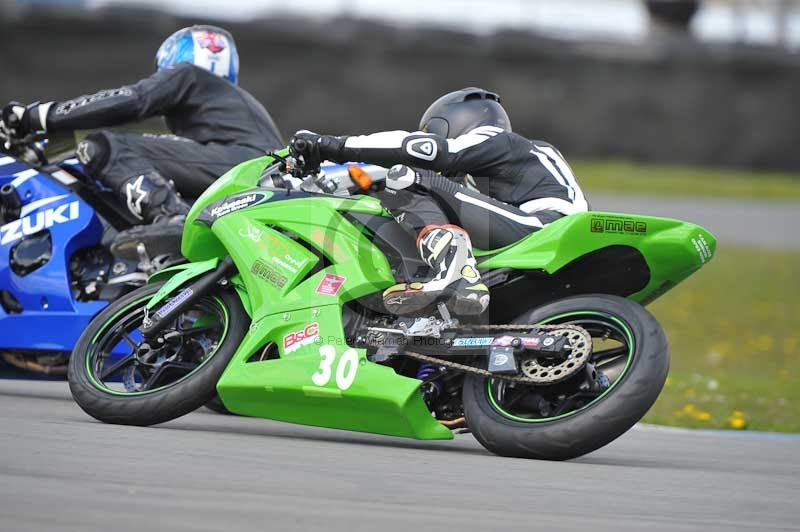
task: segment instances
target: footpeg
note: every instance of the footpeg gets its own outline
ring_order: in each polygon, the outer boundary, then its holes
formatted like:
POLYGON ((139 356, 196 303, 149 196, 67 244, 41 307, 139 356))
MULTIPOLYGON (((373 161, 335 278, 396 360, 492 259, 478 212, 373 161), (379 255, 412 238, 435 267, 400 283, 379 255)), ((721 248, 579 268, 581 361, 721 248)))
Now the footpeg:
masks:
POLYGON ((144 272, 148 274, 152 274, 155 270, 152 262, 147 252, 145 244, 141 242, 139 242, 136 247, 136 251, 139 258, 139 269, 144 272))

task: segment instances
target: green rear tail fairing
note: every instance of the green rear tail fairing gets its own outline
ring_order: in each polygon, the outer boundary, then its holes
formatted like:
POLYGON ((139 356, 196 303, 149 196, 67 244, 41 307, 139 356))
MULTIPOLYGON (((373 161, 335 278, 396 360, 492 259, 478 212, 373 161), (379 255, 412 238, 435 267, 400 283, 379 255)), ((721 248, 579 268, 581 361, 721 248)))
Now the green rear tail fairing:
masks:
MULTIPOLYGON (((189 281, 216 268, 220 260, 230 255, 239 273, 230 278, 253 322, 216 387, 226 407, 235 413, 311 425, 425 439, 452 439, 452 432, 434 418, 419 393, 420 381, 397 374, 392 368, 369 361, 365 349, 352 348, 343 323, 343 306, 361 297, 379 292, 396 282, 392 267, 367 228, 356 222, 347 213, 388 216, 377 199, 368 196, 342 197, 259 189, 259 176, 272 159, 266 157, 241 164, 224 175, 195 203, 187 219, 181 251, 192 263, 159 272, 153 280, 168 280, 151 301, 150 307, 174 294, 189 281)), ((644 303, 651 301, 701 267, 714 253, 716 241, 710 233, 695 225, 663 218, 592 212, 566 217, 511 246, 491 252, 476 252, 481 258, 480 268, 485 272, 506 268, 555 275, 589 257, 601 256, 607 249, 619 253, 596 263, 598 268, 613 268, 614 256, 627 257, 631 283, 626 297, 644 303)))
MULTIPOLYGON (((627 267, 641 271, 630 271, 629 279, 632 284, 626 297, 643 304, 649 303, 699 269, 712 258, 716 248, 716 239, 710 232, 697 225, 672 219, 635 215, 600 212, 587 212, 564 217, 510 246, 494 253, 480 264, 481 269, 513 268, 519 270, 540 270, 552 275, 598 251, 611 249, 616 252, 609 255, 612 261, 614 256, 628 259, 627 267)), ((621 267, 613 262, 605 265, 606 268, 621 267)), ((477 252, 486 259, 486 252, 477 252)))

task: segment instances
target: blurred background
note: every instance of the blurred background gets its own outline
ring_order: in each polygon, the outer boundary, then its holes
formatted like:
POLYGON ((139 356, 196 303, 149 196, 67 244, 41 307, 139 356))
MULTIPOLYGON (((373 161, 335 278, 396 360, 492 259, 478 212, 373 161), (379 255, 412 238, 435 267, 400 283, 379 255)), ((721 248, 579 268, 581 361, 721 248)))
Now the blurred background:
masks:
MULTIPOLYGON (((354 134, 387 129, 415 129, 426 106, 442 93, 473 84, 499 92, 519 134, 555 143, 572 163, 594 209, 634 212, 680 218, 706 226, 719 237, 717 256, 707 267, 650 307, 666 328, 673 350, 673 368, 664 394, 646 419, 651 422, 700 427, 800 431, 800 308, 800 1, 792 0, 560 0, 556 2, 521 0, 301 0, 1 0, 0 101, 61 100, 136 81, 152 73, 155 51, 166 36, 182 26, 208 22, 226 26, 235 36, 241 58, 240 84, 265 104, 286 136, 300 127, 326 133, 354 134)), ((140 126, 159 130, 158 122, 140 126)))

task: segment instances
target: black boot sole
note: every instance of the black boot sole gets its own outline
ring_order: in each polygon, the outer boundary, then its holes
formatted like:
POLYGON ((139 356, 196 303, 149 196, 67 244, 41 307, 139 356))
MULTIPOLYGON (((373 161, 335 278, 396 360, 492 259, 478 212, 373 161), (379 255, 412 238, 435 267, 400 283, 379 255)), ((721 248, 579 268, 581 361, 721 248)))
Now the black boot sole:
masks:
POLYGON ((119 233, 111 246, 111 253, 117 257, 128 260, 139 260, 137 248, 140 243, 144 244, 147 255, 151 258, 163 255, 181 255, 182 226, 175 224, 157 224, 151 225, 138 226, 119 233))

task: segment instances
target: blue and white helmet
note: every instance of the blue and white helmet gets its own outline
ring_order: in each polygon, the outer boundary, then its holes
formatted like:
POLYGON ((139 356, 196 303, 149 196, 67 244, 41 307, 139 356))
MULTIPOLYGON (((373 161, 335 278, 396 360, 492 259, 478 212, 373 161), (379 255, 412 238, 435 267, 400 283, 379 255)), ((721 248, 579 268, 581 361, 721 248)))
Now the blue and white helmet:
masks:
POLYGON ((190 63, 207 70, 236 84, 238 80, 239 63, 237 50, 232 36, 229 32, 219 27, 207 25, 195 25, 177 31, 167 38, 160 47, 156 55, 156 68, 160 70, 179 63, 190 63))

